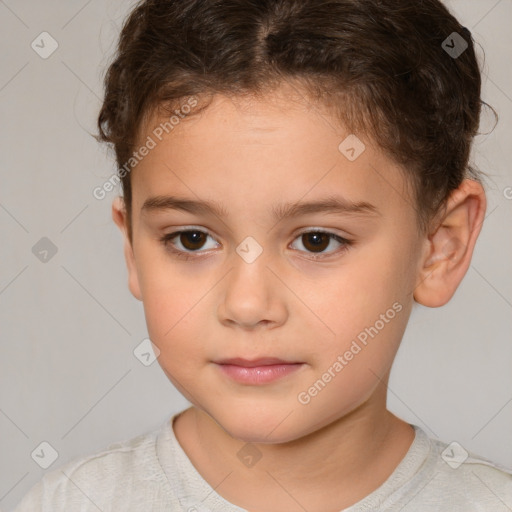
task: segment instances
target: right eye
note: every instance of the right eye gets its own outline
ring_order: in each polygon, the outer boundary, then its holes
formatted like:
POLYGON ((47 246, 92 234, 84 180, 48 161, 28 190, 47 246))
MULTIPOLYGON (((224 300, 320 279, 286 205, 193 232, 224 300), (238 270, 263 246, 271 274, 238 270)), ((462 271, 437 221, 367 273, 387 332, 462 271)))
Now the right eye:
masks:
MULTIPOLYGON (((190 254, 196 253, 203 247, 207 237, 211 237, 210 233, 195 229, 188 229, 186 230, 181 230, 162 236, 160 240, 171 253, 188 258, 190 254), (176 238, 178 242, 173 242, 176 238)), ((207 247, 206 249, 215 248, 213 247, 207 247)))

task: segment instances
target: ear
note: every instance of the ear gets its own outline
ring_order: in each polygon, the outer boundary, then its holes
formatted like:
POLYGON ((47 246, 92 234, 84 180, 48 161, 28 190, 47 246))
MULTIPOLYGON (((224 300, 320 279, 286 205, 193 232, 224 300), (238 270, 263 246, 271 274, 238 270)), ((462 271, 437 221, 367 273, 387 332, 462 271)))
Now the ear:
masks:
POLYGON ((133 296, 142 302, 142 295, 140 289, 139 281, 132 244, 129 238, 128 233, 127 214, 123 198, 121 197, 116 197, 112 204, 112 218, 123 234, 124 242, 124 254, 128 272, 128 282, 129 288, 133 296))
POLYGON ((473 251, 485 216, 486 200, 484 189, 478 182, 470 179, 465 179, 458 188, 451 193, 446 205, 446 210, 441 219, 437 221, 435 230, 428 234, 425 244, 424 256, 420 265, 420 270, 414 292, 414 299, 419 303, 428 307, 440 307, 447 303, 452 297, 467 271, 471 262, 473 251))

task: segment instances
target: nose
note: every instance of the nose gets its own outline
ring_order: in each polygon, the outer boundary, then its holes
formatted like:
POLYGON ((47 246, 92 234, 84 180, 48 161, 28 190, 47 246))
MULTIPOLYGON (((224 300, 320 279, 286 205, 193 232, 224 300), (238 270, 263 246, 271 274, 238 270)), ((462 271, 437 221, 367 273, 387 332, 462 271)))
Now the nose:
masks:
POLYGON ((264 250, 261 255, 250 263, 234 252, 232 259, 232 268, 224 281, 224 292, 218 307, 218 317, 220 322, 227 326, 237 326, 244 329, 253 329, 258 327, 273 328, 283 324, 286 320, 288 313, 286 301, 286 289, 276 275, 271 261, 264 250))

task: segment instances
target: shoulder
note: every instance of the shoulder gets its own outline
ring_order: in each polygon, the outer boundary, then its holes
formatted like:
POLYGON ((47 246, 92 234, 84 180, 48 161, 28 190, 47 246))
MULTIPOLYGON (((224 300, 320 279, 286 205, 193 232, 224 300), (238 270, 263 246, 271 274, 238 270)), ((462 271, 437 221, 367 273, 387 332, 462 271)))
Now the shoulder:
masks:
POLYGON ((130 504, 140 496, 147 502, 163 500, 161 494, 166 492, 168 483, 158 462, 156 451, 157 430, 130 439, 109 445, 107 448, 85 457, 77 458, 45 474, 41 480, 34 485, 13 512, 43 511, 62 512, 72 510, 90 511, 99 509, 106 512, 118 508, 128 510, 130 504))
POLYGON ((430 459, 433 463, 432 470, 424 475, 425 482, 424 499, 434 505, 433 510, 437 507, 449 505, 451 511, 459 511, 463 512, 491 510, 495 512, 512 510, 512 469, 502 466, 474 453, 468 451, 457 442, 447 443, 430 438, 431 448, 430 459))

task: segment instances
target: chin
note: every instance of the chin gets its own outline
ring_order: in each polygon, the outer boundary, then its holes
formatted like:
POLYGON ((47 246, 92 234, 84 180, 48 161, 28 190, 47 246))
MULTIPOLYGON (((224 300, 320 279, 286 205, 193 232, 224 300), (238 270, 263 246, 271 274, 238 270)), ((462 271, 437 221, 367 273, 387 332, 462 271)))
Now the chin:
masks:
POLYGON ((244 407, 226 407, 220 410, 215 406, 207 410, 203 409, 223 430, 233 438, 248 443, 277 444, 289 442, 297 439, 308 433, 303 429, 297 413, 297 408, 281 406, 276 404, 265 406, 257 406, 253 404, 248 404, 244 407))

